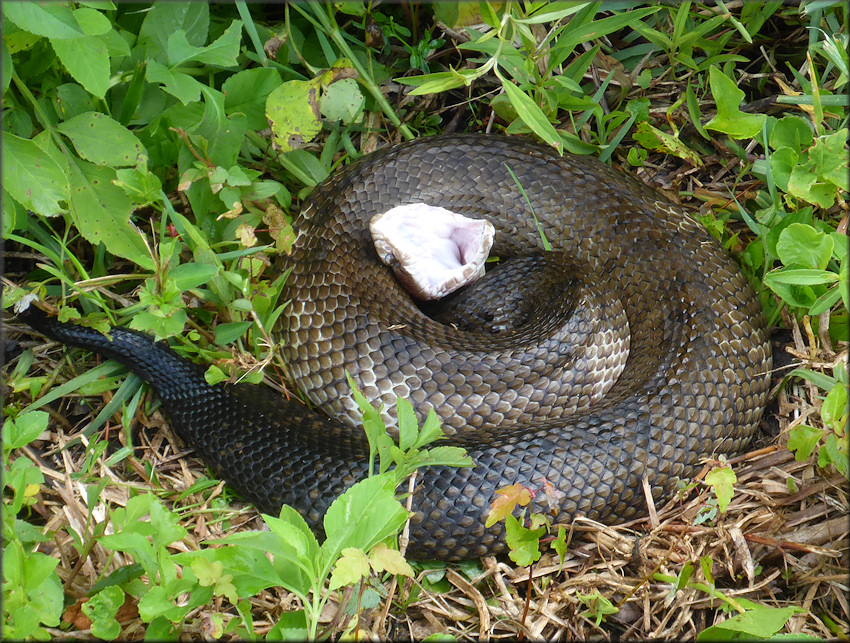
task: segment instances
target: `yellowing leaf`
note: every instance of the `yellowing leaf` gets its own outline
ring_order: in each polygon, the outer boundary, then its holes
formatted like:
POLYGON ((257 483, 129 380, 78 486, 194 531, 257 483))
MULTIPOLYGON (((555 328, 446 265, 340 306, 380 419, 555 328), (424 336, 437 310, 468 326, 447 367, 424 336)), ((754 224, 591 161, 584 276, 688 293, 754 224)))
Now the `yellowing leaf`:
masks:
POLYGON ((385 543, 379 543, 370 552, 369 559, 372 569, 379 573, 385 571, 394 574, 398 574, 412 578, 414 574, 412 569, 400 552, 387 546, 385 543))
POLYGON ((484 527, 489 527, 511 514, 516 505, 525 506, 530 502, 531 498, 530 492, 520 484, 516 484, 505 487, 496 491, 499 496, 491 504, 491 509, 484 527))
POLYGON ((337 561, 332 573, 329 586, 331 590, 356 583, 363 578, 368 576, 370 572, 369 565, 369 560, 364 552, 360 549, 351 547, 342 550, 341 556, 337 561))

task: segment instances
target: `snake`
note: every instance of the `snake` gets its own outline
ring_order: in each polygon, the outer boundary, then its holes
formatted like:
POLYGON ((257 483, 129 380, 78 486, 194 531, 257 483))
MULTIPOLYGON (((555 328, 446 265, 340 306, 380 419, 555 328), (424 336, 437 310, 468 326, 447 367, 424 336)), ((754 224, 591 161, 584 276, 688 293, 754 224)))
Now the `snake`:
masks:
MULTIPOLYGON (((377 150, 341 168, 313 190, 294 221, 295 241, 277 267, 288 273, 284 294, 289 303, 276 326, 292 379, 309 404, 254 384, 207 384, 203 369, 144 333, 116 326, 106 333, 50 317, 33 304, 18 310, 18 317, 49 338, 117 360, 152 386, 173 429, 230 486, 262 511, 276 512, 287 503, 319 534, 323 515, 334 499, 368 473, 369 448, 347 374, 393 430, 397 425, 397 400, 408 399, 420 421, 433 409, 444 427, 445 444, 464 448, 473 461, 470 467, 431 466, 418 472, 412 498, 407 555, 413 559, 458 560, 505 552, 505 523, 484 526, 499 489, 516 484, 548 492, 534 496, 560 523, 583 517, 611 525, 647 514, 648 506, 672 497, 678 482, 697 475, 706 459, 740 453, 754 433, 766 403, 771 366, 768 331, 761 304, 734 257, 693 217, 652 187, 589 156, 571 155, 521 137, 473 134, 422 138, 377 150), (379 257, 369 232, 369 221, 382 211, 419 202, 492 223, 495 233, 481 298, 510 301, 521 312, 492 312, 473 303, 471 323, 463 306, 439 315, 410 294, 379 257), (602 377, 586 374, 601 366, 602 377)), ((463 290, 446 298, 463 300, 463 290)))

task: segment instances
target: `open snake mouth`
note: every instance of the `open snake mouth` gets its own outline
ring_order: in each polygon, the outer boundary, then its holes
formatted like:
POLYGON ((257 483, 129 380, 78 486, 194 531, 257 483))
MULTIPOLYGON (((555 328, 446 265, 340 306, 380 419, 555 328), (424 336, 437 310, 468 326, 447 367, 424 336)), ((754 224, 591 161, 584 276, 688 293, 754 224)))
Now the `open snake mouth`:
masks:
POLYGON ((484 274, 484 265, 493 243, 495 229, 489 221, 470 218, 443 208, 421 203, 414 203, 395 207, 371 218, 370 229, 376 250, 381 260, 393 269, 398 279, 411 295, 421 300, 439 299, 476 280, 484 274))

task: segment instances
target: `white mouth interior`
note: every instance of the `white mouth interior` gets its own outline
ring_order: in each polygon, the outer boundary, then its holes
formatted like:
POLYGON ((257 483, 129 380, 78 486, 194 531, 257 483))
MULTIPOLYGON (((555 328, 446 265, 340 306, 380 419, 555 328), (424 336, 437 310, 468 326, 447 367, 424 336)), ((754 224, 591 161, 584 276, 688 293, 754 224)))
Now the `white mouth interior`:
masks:
POLYGON ((425 300, 438 299, 477 279, 484 274, 484 265, 493 243, 494 229, 489 221, 472 219, 446 209, 421 203, 395 207, 370 219, 370 229, 376 250, 382 261, 392 267, 398 279, 413 296, 425 300))

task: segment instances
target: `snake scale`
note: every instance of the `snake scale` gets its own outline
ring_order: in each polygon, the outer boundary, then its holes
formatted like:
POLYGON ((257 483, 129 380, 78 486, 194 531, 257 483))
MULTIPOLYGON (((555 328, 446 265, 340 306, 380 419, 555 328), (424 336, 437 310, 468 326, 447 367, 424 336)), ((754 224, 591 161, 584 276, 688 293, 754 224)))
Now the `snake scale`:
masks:
POLYGON ((768 391, 771 357, 762 309, 735 262, 697 222, 653 189, 588 157, 560 156, 553 150, 519 138, 468 135, 422 139, 380 150, 348 165, 316 188, 295 222, 297 238, 281 269, 290 269, 286 297, 291 300, 279 328, 294 381, 321 413, 253 385, 207 385, 201 369, 145 335, 116 327, 108 338, 90 329, 54 321, 32 305, 18 316, 49 337, 117 359, 152 385, 174 429, 227 482, 263 511, 276 512, 284 502, 296 508, 317 531, 331 500, 365 474, 367 447, 345 376, 347 370, 370 401, 385 403, 384 418, 393 424, 396 397, 410 399, 421 418, 434 406, 452 443, 466 448, 476 464, 469 468, 434 467, 420 473, 414 498, 408 554, 413 558, 460 559, 505 551, 502 523, 485 530, 484 522, 496 489, 516 482, 539 489, 545 480, 560 491, 559 521, 582 515, 611 524, 646 512, 641 479, 647 479, 656 503, 671 494, 676 479, 693 476, 705 456, 736 453, 746 444, 759 421, 768 391), (368 231, 369 218, 399 204, 423 202, 475 218, 487 218, 495 227, 494 253, 502 262, 529 254, 570 271, 514 327, 501 332, 434 321, 402 288, 377 256, 368 231), (614 360, 617 371, 606 383, 584 377, 583 369, 614 360), (607 321, 596 321, 593 310, 606 310, 607 321))

